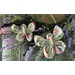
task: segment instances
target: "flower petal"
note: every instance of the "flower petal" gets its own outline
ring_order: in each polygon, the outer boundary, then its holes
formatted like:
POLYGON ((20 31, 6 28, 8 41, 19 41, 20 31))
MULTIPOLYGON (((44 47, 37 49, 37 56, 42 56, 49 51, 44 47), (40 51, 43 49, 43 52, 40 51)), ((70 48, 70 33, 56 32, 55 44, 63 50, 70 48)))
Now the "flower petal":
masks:
POLYGON ((11 28, 14 33, 18 33, 19 31, 19 27, 14 24, 11 26, 11 28))
POLYGON ((44 47, 43 51, 44 49, 44 54, 47 59, 52 59, 54 57, 55 53, 55 52, 52 46, 47 46, 49 47, 44 47))
POLYGON ((36 35, 34 37, 35 44, 39 46, 45 46, 47 44, 47 40, 40 36, 36 35))
POLYGON ((26 30, 27 33, 30 33, 34 31, 35 29, 35 23, 33 22, 29 24, 27 29, 26 30))
POLYGON ((24 35, 22 31, 21 31, 17 34, 16 39, 19 41, 23 41, 25 39, 23 37, 24 35))
POLYGON ((53 31, 53 33, 55 40, 58 40, 62 38, 64 34, 61 28, 60 27, 56 25, 53 31))
POLYGON ((24 24, 22 24, 21 27, 23 31, 24 34, 26 34, 26 25, 24 24))
POLYGON ((33 36, 33 33, 29 33, 31 34, 26 34, 26 39, 29 41, 31 41, 33 36))
POLYGON ((65 43, 61 41, 56 41, 55 44, 55 52, 56 54, 60 54, 63 53, 66 47, 65 43))

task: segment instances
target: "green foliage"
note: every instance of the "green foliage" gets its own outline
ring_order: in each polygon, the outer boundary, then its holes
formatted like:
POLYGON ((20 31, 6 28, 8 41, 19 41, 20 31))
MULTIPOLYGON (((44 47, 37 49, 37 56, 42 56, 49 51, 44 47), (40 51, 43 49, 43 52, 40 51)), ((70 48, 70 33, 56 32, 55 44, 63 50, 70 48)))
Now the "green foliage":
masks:
MULTIPOLYGON (((73 61, 75 58, 75 54, 72 54, 72 52, 75 48, 75 29, 73 32, 72 29, 72 25, 73 19, 71 23, 66 22, 64 23, 64 27, 62 28, 64 31, 65 26, 66 28, 69 32, 69 34, 66 38, 64 35, 63 40, 66 44, 66 46, 68 42, 68 38, 70 37, 74 37, 74 41, 71 48, 69 50, 68 45, 66 48, 66 50, 60 55, 56 55, 51 59, 44 58, 46 57, 43 55, 43 50, 39 47, 35 46, 34 50, 30 59, 28 60, 32 61, 36 61, 34 60, 41 61, 73 61)), ((7 18, 8 19, 8 23, 11 22, 17 24, 21 24, 22 23, 34 21, 34 20, 29 17, 29 13, 28 15, 26 14, 19 14, 17 15, 13 14, 15 15, 11 14, 2 14, 4 15, 0 15, 0 18, 4 19, 7 18)), ((29 42, 25 40, 24 42, 19 44, 16 48, 19 47, 20 44, 20 48, 17 48, 21 50, 21 57, 23 57, 23 53, 27 52, 28 48, 27 50, 27 46, 29 46, 31 42, 29 42)), ((44 33, 40 34, 40 36, 44 37, 45 39, 45 37, 48 33, 52 32, 53 28, 52 28, 50 32, 49 29, 50 25, 49 27, 46 23, 46 25, 43 25, 44 31, 43 29, 44 33), (48 32, 45 32, 46 30, 48 32)), ((13 55, 15 51, 16 54, 17 50, 16 51, 14 50, 15 46, 14 47, 12 51, 12 55, 13 55)), ((41 25, 42 23, 37 22, 38 25, 41 25)), ((75 14, 73 18, 74 20, 75 18, 75 14)), ((12 32, 13 36, 14 38, 15 36, 12 32)), ((1 42, 1 38, 0 40, 1 42)), ((0 45, 1 47, 1 43, 0 45)))

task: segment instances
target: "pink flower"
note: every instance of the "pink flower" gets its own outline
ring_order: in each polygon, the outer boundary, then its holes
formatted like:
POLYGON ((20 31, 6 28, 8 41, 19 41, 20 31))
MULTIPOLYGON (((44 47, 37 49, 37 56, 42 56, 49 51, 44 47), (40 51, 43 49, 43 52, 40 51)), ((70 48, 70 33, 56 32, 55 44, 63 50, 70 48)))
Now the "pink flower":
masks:
POLYGON ((11 29, 10 31, 10 27, 3 27, 2 29, 1 27, 0 34, 6 34, 10 33, 11 29))

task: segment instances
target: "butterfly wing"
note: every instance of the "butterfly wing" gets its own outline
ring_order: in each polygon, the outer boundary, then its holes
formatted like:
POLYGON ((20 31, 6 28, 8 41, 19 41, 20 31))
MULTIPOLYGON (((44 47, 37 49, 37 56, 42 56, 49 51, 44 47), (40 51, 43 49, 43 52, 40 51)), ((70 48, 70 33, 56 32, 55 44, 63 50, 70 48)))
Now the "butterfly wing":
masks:
POLYGON ((35 29, 35 23, 33 22, 29 24, 27 30, 26 28, 26 33, 30 33, 34 31, 35 29))
POLYGON ((34 36, 34 41, 36 45, 41 46, 45 46, 49 45, 49 41, 48 41, 42 37, 37 35, 34 36))
POLYGON ((42 37, 41 37, 37 35, 34 36, 34 40, 36 44, 36 45, 44 47, 43 48, 44 54, 46 58, 51 59, 52 59, 55 54, 53 47, 54 46, 51 46, 50 42, 42 37))
POLYGON ((48 46, 43 48, 45 57, 48 59, 52 59, 54 57, 55 53, 54 48, 53 50, 53 46, 49 46, 51 45, 48 46))
POLYGON ((15 33, 18 33, 19 31, 19 27, 14 24, 11 26, 11 30, 15 33))
POLYGON ((56 41, 55 44, 55 52, 56 54, 60 54, 63 53, 66 47, 65 43, 62 41, 56 41))
POLYGON ((56 25, 53 31, 53 33, 55 40, 58 40, 62 38, 64 34, 61 28, 60 27, 56 25))
POLYGON ((23 33, 23 31, 21 31, 17 34, 16 39, 19 41, 23 41, 25 36, 23 33))
POLYGON ((26 39, 29 41, 31 41, 33 37, 33 33, 28 33, 30 34, 26 34, 26 39))

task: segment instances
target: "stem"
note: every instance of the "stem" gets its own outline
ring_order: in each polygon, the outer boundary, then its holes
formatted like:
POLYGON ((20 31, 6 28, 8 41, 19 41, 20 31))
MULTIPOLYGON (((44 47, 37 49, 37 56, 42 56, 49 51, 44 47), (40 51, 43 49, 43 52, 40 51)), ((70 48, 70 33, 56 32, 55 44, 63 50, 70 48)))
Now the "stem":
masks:
POLYGON ((40 52, 36 58, 35 62, 36 60, 37 62, 43 52, 42 48, 40 48, 41 51, 40 52))

